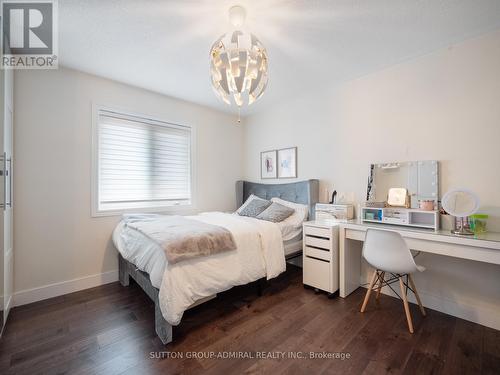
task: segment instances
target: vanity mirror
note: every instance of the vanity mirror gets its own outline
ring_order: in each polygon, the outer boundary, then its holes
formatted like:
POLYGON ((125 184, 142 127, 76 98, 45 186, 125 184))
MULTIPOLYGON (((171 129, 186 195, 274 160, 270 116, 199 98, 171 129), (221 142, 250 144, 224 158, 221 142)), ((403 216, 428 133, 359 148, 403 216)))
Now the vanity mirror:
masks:
POLYGON ((401 188, 407 190, 409 197, 409 208, 419 209, 419 201, 434 201, 434 209, 437 209, 439 172, 438 167, 438 161, 434 160, 428 161, 418 161, 400 162, 377 164, 371 164, 368 181, 367 194, 367 202, 386 202, 388 198, 388 193, 391 188, 401 188))
POLYGON ((443 197, 441 202, 444 210, 449 214, 460 219, 459 222, 459 228, 455 230, 451 232, 458 235, 473 235, 473 232, 464 227, 464 218, 471 215, 475 214, 479 208, 479 197, 474 193, 466 189, 455 189, 447 192, 443 197))
POLYGON ((367 193, 367 202, 361 210, 361 221, 366 222, 373 222, 432 229, 437 230, 439 226, 439 218, 437 209, 438 201, 438 161, 433 160, 429 161, 416 161, 379 164, 371 164, 368 180, 367 193))

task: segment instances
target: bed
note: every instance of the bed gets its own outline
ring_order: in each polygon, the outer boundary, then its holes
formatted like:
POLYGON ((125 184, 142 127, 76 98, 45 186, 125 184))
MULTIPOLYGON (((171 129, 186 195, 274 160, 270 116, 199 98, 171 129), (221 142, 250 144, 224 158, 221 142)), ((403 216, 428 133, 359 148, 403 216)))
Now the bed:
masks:
MULTIPOLYGON (((124 286, 128 286, 131 277, 155 303, 155 329, 158 336, 165 345, 172 341, 172 325, 180 323, 181 314, 177 313, 171 305, 173 301, 186 309, 204 302, 215 297, 217 291, 222 292, 216 288, 204 290, 204 294, 197 295, 195 302, 191 304, 194 300, 182 300, 188 298, 181 294, 176 294, 178 289, 175 284, 172 288, 168 281, 173 271, 165 272, 166 262, 162 252, 138 238, 127 242, 127 246, 120 242, 120 223, 113 235, 115 245, 119 251, 119 281, 124 286), (135 251, 136 256, 130 257, 130 251, 135 251), (168 320, 164 316, 169 311, 168 320), (185 308, 189 302, 189 307, 185 308)), ((318 200, 319 180, 309 180, 300 182, 281 184, 264 184, 241 181, 236 182, 236 195, 238 208, 252 194, 264 199, 279 198, 291 202, 307 205, 309 212, 309 217, 314 217, 314 207, 318 200)), ((266 272, 262 273, 258 265, 252 269, 252 261, 248 256, 252 250, 250 242, 245 251, 238 249, 238 258, 234 254, 201 258, 192 264, 188 262, 181 267, 176 267, 177 276, 183 283, 190 282, 196 285, 195 271, 201 267, 207 272, 214 269, 235 267, 240 263, 249 268, 243 279, 238 278, 233 281, 233 286, 261 280, 266 278, 266 272), (246 258, 241 258, 241 254, 246 254, 246 258)), ((276 233, 267 235, 270 239, 267 245, 268 249, 266 254, 271 254, 270 259, 265 259, 268 279, 276 276, 279 272, 280 257, 289 259, 301 254, 302 245, 302 234, 294 232, 292 238, 282 241, 283 237, 279 237, 280 243, 284 250, 283 254, 276 254, 271 250, 276 247, 276 233), (270 271, 273 262, 275 267, 270 271)), ((261 241, 265 243, 263 233, 272 232, 275 224, 242 218, 237 215, 231 215, 219 213, 206 213, 198 215, 200 220, 211 220, 220 221, 225 225, 227 220, 232 226, 235 222, 248 230, 249 225, 258 225, 255 230, 260 231, 261 241)))

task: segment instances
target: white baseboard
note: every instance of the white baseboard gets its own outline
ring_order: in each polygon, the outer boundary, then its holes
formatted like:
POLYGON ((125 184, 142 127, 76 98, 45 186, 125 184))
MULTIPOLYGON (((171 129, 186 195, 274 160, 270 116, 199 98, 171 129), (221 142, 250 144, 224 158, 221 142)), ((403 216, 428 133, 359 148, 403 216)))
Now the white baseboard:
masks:
POLYGON ((43 286, 31 289, 22 290, 14 293, 13 300, 13 306, 19 306, 55 297, 98 286, 117 281, 118 279, 118 270, 115 270, 93 275, 43 286))
MULTIPOLYGON (((431 293, 417 289, 424 307, 479 324, 498 330, 500 330, 500 315, 498 312, 498 306, 490 306, 478 301, 469 301, 465 300, 457 301, 441 296, 437 296, 431 293)), ((397 297, 388 287, 384 287, 381 292, 385 294, 393 297, 397 297)), ((413 303, 417 303, 412 292, 408 292, 408 300, 413 303)), ((399 285, 395 284, 398 291, 399 291, 399 285)))
POLYGON ((8 316, 8 314, 10 310, 13 306, 12 301, 13 303, 13 296, 10 296, 5 304, 3 311, 6 311, 8 316))

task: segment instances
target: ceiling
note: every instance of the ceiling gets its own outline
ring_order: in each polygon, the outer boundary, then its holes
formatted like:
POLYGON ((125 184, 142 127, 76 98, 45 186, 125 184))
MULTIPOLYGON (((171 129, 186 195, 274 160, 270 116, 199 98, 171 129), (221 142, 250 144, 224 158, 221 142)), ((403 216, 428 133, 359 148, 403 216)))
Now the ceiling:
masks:
POLYGON ((211 89, 208 70, 208 52, 213 42, 222 34, 232 29, 226 16, 229 7, 236 4, 243 5, 247 11, 246 29, 257 35, 268 49, 270 68, 270 81, 266 92, 261 99, 244 111, 243 115, 263 110, 303 90, 313 90, 319 85, 334 85, 495 29, 500 29, 500 0, 259 0, 64 0, 59 3, 59 52, 61 65, 229 112, 236 111, 217 99, 211 89))

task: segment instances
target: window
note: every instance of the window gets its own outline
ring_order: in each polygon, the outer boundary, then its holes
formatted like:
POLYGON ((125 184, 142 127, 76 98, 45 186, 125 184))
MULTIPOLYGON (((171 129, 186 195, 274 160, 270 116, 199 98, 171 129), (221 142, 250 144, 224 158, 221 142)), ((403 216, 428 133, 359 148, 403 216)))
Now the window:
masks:
POLYGON ((95 215, 134 209, 149 209, 156 210, 184 206, 191 206, 192 200, 192 159, 191 150, 192 132, 190 127, 177 125, 142 117, 120 113, 105 109, 98 109, 94 126, 94 182, 93 206, 95 215))

